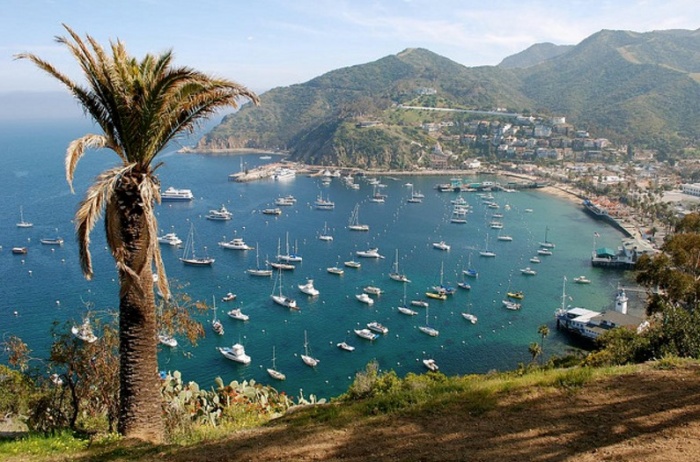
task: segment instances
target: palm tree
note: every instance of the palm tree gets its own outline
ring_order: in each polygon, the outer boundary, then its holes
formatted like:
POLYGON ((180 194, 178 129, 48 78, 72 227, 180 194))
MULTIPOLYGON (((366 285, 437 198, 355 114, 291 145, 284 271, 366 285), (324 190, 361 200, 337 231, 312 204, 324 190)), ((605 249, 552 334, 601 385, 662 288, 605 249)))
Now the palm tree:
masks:
POLYGON ((538 327, 538 333, 541 337, 540 350, 540 354, 544 354, 544 339, 548 336, 550 331, 549 331, 548 325, 544 324, 538 327))
POLYGON ((528 350, 532 357, 532 362, 534 363, 540 355, 542 352, 541 346, 537 342, 533 342, 529 344, 528 350))
POLYGON ((76 165, 87 149, 108 148, 118 155, 120 164, 101 173, 89 188, 75 216, 81 268, 87 280, 94 275, 89 247, 90 232, 103 212, 107 241, 116 263, 120 284, 119 303, 120 403, 118 430, 122 435, 156 443, 162 441, 164 433, 161 415, 160 384, 157 372, 156 313, 153 289, 153 266, 157 272, 159 288, 167 297, 169 290, 156 236, 158 228, 153 208, 160 200, 160 185, 154 171, 161 165, 153 165, 154 159, 171 140, 185 132, 191 132, 198 122, 226 106, 237 107, 240 98, 259 104, 258 95, 233 81, 213 78, 187 67, 174 67, 172 50, 156 55, 148 54, 140 61, 130 56, 121 41, 110 42, 111 55, 88 34, 84 40, 64 24, 69 37, 57 37, 56 42, 67 47, 80 66, 87 83, 80 85, 42 59, 31 53, 20 54, 16 58, 29 60, 62 83, 79 102, 101 130, 101 134, 87 134, 69 144, 65 160, 67 180, 71 188, 76 165))

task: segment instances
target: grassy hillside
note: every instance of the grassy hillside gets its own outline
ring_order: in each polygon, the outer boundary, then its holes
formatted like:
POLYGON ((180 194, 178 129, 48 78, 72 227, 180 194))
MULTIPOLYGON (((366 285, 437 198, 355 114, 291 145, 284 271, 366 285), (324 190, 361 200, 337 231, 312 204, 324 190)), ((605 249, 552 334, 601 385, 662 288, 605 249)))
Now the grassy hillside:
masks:
POLYGON ((347 399, 324 405, 303 407, 263 426, 240 431, 193 444, 155 447, 122 441, 96 443, 86 449, 76 449, 67 441, 50 449, 39 441, 32 444, 0 443, 0 458, 7 461, 95 461, 99 460, 132 461, 295 460, 340 460, 349 461, 384 460, 574 461, 695 461, 700 453, 700 404, 696 398, 700 392, 700 364, 696 361, 665 360, 641 365, 594 369, 583 368, 542 370, 456 377, 449 378, 439 374, 410 375, 402 380, 388 374, 376 379, 371 388, 350 390, 347 399))

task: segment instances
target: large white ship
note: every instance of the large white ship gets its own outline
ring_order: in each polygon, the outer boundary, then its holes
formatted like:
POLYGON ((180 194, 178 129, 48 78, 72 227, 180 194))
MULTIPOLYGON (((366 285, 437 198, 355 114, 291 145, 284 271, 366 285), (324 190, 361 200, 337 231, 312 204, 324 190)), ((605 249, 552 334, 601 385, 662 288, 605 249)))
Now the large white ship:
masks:
POLYGON ((171 187, 167 188, 161 195, 161 201, 191 201, 194 197, 192 191, 188 189, 178 189, 171 187))

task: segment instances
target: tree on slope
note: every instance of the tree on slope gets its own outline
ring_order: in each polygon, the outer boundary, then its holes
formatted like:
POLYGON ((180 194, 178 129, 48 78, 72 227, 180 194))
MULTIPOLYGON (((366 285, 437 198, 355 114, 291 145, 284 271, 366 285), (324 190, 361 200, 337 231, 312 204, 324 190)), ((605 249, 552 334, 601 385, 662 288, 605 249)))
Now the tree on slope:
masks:
POLYGON ((81 268, 86 278, 91 279, 93 271, 89 247, 91 230, 103 213, 107 242, 116 263, 119 279, 120 404, 118 429, 123 435, 156 443, 164 439, 157 360, 157 328, 152 276, 155 266, 160 290, 168 297, 169 291, 157 240, 158 227, 153 208, 160 200, 160 185, 155 173, 154 160, 167 144, 177 136, 193 130, 198 122, 226 106, 237 107, 242 99, 260 103, 256 94, 235 82, 211 77, 190 68, 174 66, 172 50, 156 55, 147 54, 140 61, 130 56, 121 41, 110 42, 109 52, 88 35, 83 39, 64 24, 69 37, 57 37, 56 42, 67 47, 82 69, 86 84, 76 83, 49 63, 31 53, 19 54, 17 58, 28 59, 64 85, 99 127, 102 133, 85 135, 68 145, 65 162, 67 180, 71 188, 77 163, 88 149, 110 149, 118 156, 120 164, 99 174, 81 202, 75 218, 81 268))

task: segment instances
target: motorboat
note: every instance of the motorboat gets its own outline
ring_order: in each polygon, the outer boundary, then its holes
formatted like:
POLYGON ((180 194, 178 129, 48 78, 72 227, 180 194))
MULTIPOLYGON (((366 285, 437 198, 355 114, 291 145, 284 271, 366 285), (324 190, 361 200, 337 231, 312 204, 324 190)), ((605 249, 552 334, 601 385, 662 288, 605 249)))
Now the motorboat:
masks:
POLYGON ((90 343, 94 343, 98 338, 93 332, 91 324, 89 317, 85 317, 82 324, 79 326, 73 326, 71 329, 72 334, 79 339, 85 342, 90 343))
POLYGON ((171 232, 157 238, 157 239, 160 244, 165 244, 176 247, 181 245, 183 241, 173 232, 171 232))
POLYGON ((320 292, 314 287, 313 283, 313 279, 307 279, 307 282, 304 284, 299 284, 298 287, 300 291, 310 296, 318 296, 320 292))
POLYGON ((541 248, 537 250, 537 254, 546 256, 553 255, 553 252, 547 248, 541 248))
POLYGON ((361 267, 361 263, 353 260, 349 260, 351 261, 345 261, 344 264, 347 267, 358 269, 361 267))
POLYGON ((464 313, 461 313, 464 318, 473 324, 476 324, 477 320, 477 318, 476 316, 472 314, 467 312, 462 312, 464 313))
POLYGON ((503 223, 496 221, 492 221, 489 225, 491 229, 502 229, 503 227, 503 223))
POLYGON ((380 295, 384 292, 378 287, 374 286, 367 286, 363 288, 363 290, 366 294, 373 295, 380 295))
POLYGON ((440 369, 439 368, 435 360, 433 359, 425 359, 424 358, 423 363, 427 369, 428 368, 431 372, 436 372, 440 369))
POLYGON ((251 250, 255 248, 248 245, 244 242, 243 238, 238 237, 231 240, 227 242, 222 242, 224 241, 218 243, 219 246, 225 249, 238 250, 251 250))
POLYGON ((292 196, 281 196, 283 197, 279 197, 274 201, 274 205, 279 206, 292 206, 296 203, 296 199, 292 196))
POLYGON ((510 291, 506 293, 507 297, 514 299, 521 300, 524 298, 524 292, 520 291, 510 291))
POLYGON ((177 340, 173 337, 165 333, 159 333, 157 337, 158 337, 158 342, 168 347, 173 348, 177 346, 178 344, 177 340))
POLYGON ((372 331, 382 334, 386 335, 389 331, 389 329, 378 322, 374 321, 367 324, 367 328, 372 331))
POLYGON ((302 361, 307 365, 311 367, 313 367, 317 366, 320 361, 316 358, 312 357, 309 353, 308 346, 307 332, 305 330, 304 335, 305 333, 305 339, 304 346, 305 352, 301 357, 302 361))
POLYGON ((416 306, 424 308, 426 308, 430 305, 429 304, 427 301, 421 300, 412 300, 411 303, 412 306, 416 306))
POLYGON ((439 241, 441 242, 435 242, 431 245, 433 245, 433 248, 435 248, 439 250, 448 251, 450 250, 451 246, 444 241, 439 241))
POLYGON ((358 257, 367 258, 385 258, 378 252, 378 248, 371 248, 367 250, 357 251, 356 250, 356 254, 358 257))
POLYGON ((262 210, 262 213, 266 215, 273 215, 278 216, 276 215, 281 215, 282 211, 279 207, 275 208, 267 208, 262 210))
POLYGON ((535 256, 534 256, 528 260, 532 263, 537 263, 535 264, 541 263, 541 259, 539 257, 535 256))
POLYGON ((242 321, 247 321, 249 320, 249 316, 243 313, 240 308, 236 308, 238 309, 233 309, 227 312, 228 316, 234 319, 242 321))
POLYGON ((574 278, 574 282, 581 284, 590 284, 591 282, 592 281, 585 276, 583 275, 579 276, 574 278))
POLYGON ((497 238, 497 240, 502 241, 509 242, 513 241, 513 237, 509 235, 498 235, 497 238))
POLYGON ((526 275, 536 275, 538 271, 534 270, 528 266, 528 267, 520 269, 521 274, 526 275))
POLYGON ((351 352, 355 350, 355 347, 350 345, 346 342, 345 341, 337 344, 337 347, 341 349, 346 351, 351 352))
POLYGON ((281 181, 295 178, 296 174, 296 170, 289 168, 283 167, 275 170, 272 176, 275 181, 281 181))
POLYGON ((210 220, 217 221, 225 221, 233 219, 233 213, 227 210, 225 206, 222 204, 221 208, 217 210, 209 210, 209 213, 204 217, 210 220))
POLYGON ((374 301, 369 295, 365 293, 360 293, 362 294, 357 294, 355 295, 358 301, 369 305, 373 305, 374 301))
POLYGON ((374 333, 365 327, 364 329, 355 329, 354 331, 357 336, 367 340, 373 341, 379 337, 379 335, 374 333))
POLYGON ((344 274, 344 270, 343 269, 336 266, 332 266, 334 267, 328 267, 327 270, 328 273, 338 275, 342 275, 344 274))
POLYGON ((230 347, 217 347, 218 351, 226 358, 230 360, 244 364, 250 364, 251 360, 251 357, 245 353, 245 349, 240 343, 236 343, 230 347))
POLYGON ((190 189, 177 189, 173 187, 168 187, 161 195, 161 201, 189 201, 193 200, 194 196, 190 189))
POLYGON ((222 301, 227 302, 233 301, 237 298, 236 294, 232 293, 233 292, 228 292, 223 298, 222 296, 222 301))
POLYGON ((23 247, 12 247, 11 251, 13 255, 14 254, 19 255, 27 254, 28 253, 28 249, 29 248, 21 246, 23 247))
POLYGON ((441 300, 443 301, 447 299, 447 295, 446 293, 432 292, 429 291, 424 294, 429 298, 434 299, 441 300))
POLYGON ((40 239, 41 244, 46 245, 56 245, 60 246, 64 244, 64 239, 59 237, 55 238, 44 238, 40 239))
POLYGON ((510 300, 503 300, 502 302, 505 307, 510 310, 520 310, 521 308, 521 304, 510 300))

